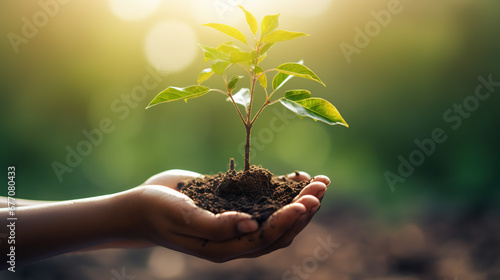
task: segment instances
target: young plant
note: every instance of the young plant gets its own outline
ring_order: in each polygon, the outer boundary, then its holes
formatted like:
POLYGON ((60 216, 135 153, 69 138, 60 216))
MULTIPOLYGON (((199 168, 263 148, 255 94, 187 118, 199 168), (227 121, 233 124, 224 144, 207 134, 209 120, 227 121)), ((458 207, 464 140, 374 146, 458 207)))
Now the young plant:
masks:
POLYGON ((227 96, 227 100, 233 104, 246 130, 244 166, 245 172, 251 167, 249 163, 251 131, 253 124, 266 107, 278 102, 295 113, 301 118, 308 117, 333 125, 338 124, 348 127, 348 125, 334 106, 324 99, 311 97, 311 93, 303 89, 287 90, 282 98, 271 100, 276 91, 294 76, 312 80, 326 86, 314 72, 303 64, 302 60, 296 63, 285 63, 271 69, 264 70, 259 65, 266 57, 270 49, 277 43, 310 35, 299 32, 294 32, 278 29, 279 23, 279 14, 266 16, 262 19, 259 32, 259 26, 255 17, 243 7, 239 6, 245 14, 246 20, 253 34, 254 44, 250 44, 242 32, 231 26, 218 23, 209 23, 203 25, 213 28, 242 42, 248 50, 242 50, 231 42, 222 44, 215 48, 199 44, 204 53, 205 62, 212 61, 211 67, 203 70, 198 77, 198 84, 186 87, 169 87, 157 95, 150 103, 146 109, 158 104, 178 100, 185 100, 201 96, 212 91, 219 92, 227 96), (237 65, 244 69, 250 78, 250 88, 242 88, 236 91, 238 82, 243 76, 234 76, 228 79, 228 70, 237 65), (252 109, 257 80, 262 87, 265 94, 265 101, 253 116, 252 109), (213 89, 200 85, 211 77, 215 73, 223 79, 225 85, 225 89, 213 89), (268 90, 267 73, 276 72, 271 83, 272 90, 268 90), (237 104, 242 105, 245 109, 243 114, 237 104))

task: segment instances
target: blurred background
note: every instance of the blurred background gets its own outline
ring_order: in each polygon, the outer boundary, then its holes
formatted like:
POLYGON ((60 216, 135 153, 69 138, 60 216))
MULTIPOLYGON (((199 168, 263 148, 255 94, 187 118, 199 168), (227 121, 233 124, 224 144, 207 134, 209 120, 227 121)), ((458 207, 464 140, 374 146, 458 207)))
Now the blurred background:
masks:
MULTIPOLYGON (((0 272, 0 279, 196 279, 500 279, 499 168, 500 147, 499 118, 500 69, 499 2, 483 0, 398 0, 349 1, 345 0, 273 1, 226 0, 202 1, 119 0, 93 1, 42 0, 38 1, 3 1, 0 13, 0 94, 1 165, 16 167, 17 197, 45 200, 65 200, 118 192, 141 184, 148 177, 164 170, 178 168, 209 174, 227 170, 229 157, 234 157, 238 168, 243 166, 244 130, 231 104, 219 93, 210 93, 200 98, 143 109, 158 92, 171 85, 184 87, 195 83, 200 70, 208 67, 197 44, 215 46, 232 38, 200 25, 209 22, 229 23, 251 35, 238 4, 242 4, 260 20, 266 14, 280 13, 281 28, 312 35, 274 46, 262 64, 263 69, 302 59, 327 84, 327 88, 308 80, 293 78, 284 88, 305 88, 335 104, 351 127, 331 126, 308 119, 299 119, 278 104, 266 109, 253 128, 253 164, 262 165, 278 175, 298 170, 329 176, 333 182, 322 203, 322 209, 290 247, 260 258, 215 264, 165 249, 111 250, 60 256, 18 268, 18 273, 0 272), (315 258, 314 249, 330 238, 337 246, 324 261, 315 258), (430 140, 440 131, 439 141, 430 140), (428 143, 422 149, 417 143, 428 143)), ((213 87, 223 85, 215 76, 206 85, 213 87)), ((7 196, 6 186, 0 193, 7 196)))

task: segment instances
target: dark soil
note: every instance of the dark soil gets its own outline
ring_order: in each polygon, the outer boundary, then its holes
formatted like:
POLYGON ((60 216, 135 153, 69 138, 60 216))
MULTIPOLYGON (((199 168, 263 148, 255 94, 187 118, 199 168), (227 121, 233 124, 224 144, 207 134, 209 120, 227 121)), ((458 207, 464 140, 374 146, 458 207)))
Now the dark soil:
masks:
POLYGON ((225 174, 207 175, 201 178, 179 183, 178 187, 179 191, 192 198, 197 206, 210 211, 216 214, 228 211, 236 211, 250 214, 260 224, 262 223, 277 210, 290 203, 310 181, 305 181, 299 182, 288 179, 282 176, 276 177, 270 172, 260 166, 253 165, 247 172, 241 171, 237 172, 230 168, 225 174))

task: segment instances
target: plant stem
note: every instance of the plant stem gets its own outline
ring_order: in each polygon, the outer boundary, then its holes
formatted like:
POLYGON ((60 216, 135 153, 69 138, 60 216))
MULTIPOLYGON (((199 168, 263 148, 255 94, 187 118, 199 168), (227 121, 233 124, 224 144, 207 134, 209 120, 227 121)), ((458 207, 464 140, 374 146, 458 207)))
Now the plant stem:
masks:
POLYGON ((266 106, 269 105, 269 100, 266 99, 266 101, 259 110, 254 117, 250 123, 250 125, 254 125, 253 124, 256 120, 257 118, 266 106))
POLYGON ((238 114, 239 115, 241 120, 246 127, 247 124, 242 114, 235 101, 234 100, 234 99, 231 93, 228 93, 229 96, 234 106, 235 107, 238 114))
POLYGON ((244 170, 244 171, 248 171, 250 168, 250 158, 249 160, 250 154, 250 143, 251 129, 252 125, 250 124, 248 125, 246 125, 246 136, 245 151, 244 170))

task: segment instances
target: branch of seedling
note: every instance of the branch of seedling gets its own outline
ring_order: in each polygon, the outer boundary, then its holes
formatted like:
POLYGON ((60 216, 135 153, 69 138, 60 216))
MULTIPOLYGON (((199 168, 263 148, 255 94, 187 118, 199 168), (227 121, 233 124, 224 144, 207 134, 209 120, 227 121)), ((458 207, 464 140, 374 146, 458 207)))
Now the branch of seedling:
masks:
POLYGON ((147 108, 162 103, 179 100, 186 100, 202 96, 211 91, 219 92, 229 97, 239 116, 246 130, 245 156, 244 171, 250 170, 250 154, 251 128, 266 107, 280 101, 283 106, 297 114, 300 118, 307 117, 324 122, 331 125, 339 124, 349 127, 334 105, 323 99, 312 97, 308 90, 298 89, 285 91, 285 96, 272 101, 272 97, 277 90, 293 76, 299 77, 315 81, 326 86, 317 75, 300 61, 296 63, 288 62, 271 69, 265 70, 257 65, 267 56, 270 47, 279 42, 286 41, 309 35, 299 32, 295 32, 279 29, 279 14, 264 16, 260 25, 252 14, 240 6, 244 13, 255 43, 255 47, 249 46, 244 34, 235 28, 224 24, 216 23, 204 24, 238 40, 251 48, 251 52, 243 51, 231 43, 225 43, 215 48, 199 44, 204 53, 205 61, 213 60, 212 67, 202 70, 198 78, 198 85, 183 87, 169 87, 158 94, 149 104, 147 108), (250 78, 250 89, 241 89, 237 94, 233 94, 237 83, 241 76, 234 76, 228 83, 227 74, 228 70, 234 65, 238 65, 243 68, 250 78), (265 93, 265 101, 253 117, 252 110, 257 80, 262 86, 265 93), (220 75, 224 82, 226 90, 213 89, 200 85, 214 74, 220 75), (267 73, 273 71, 277 72, 272 81, 272 90, 270 94, 267 89, 267 73), (246 115, 242 113, 238 104, 244 105, 246 115))

